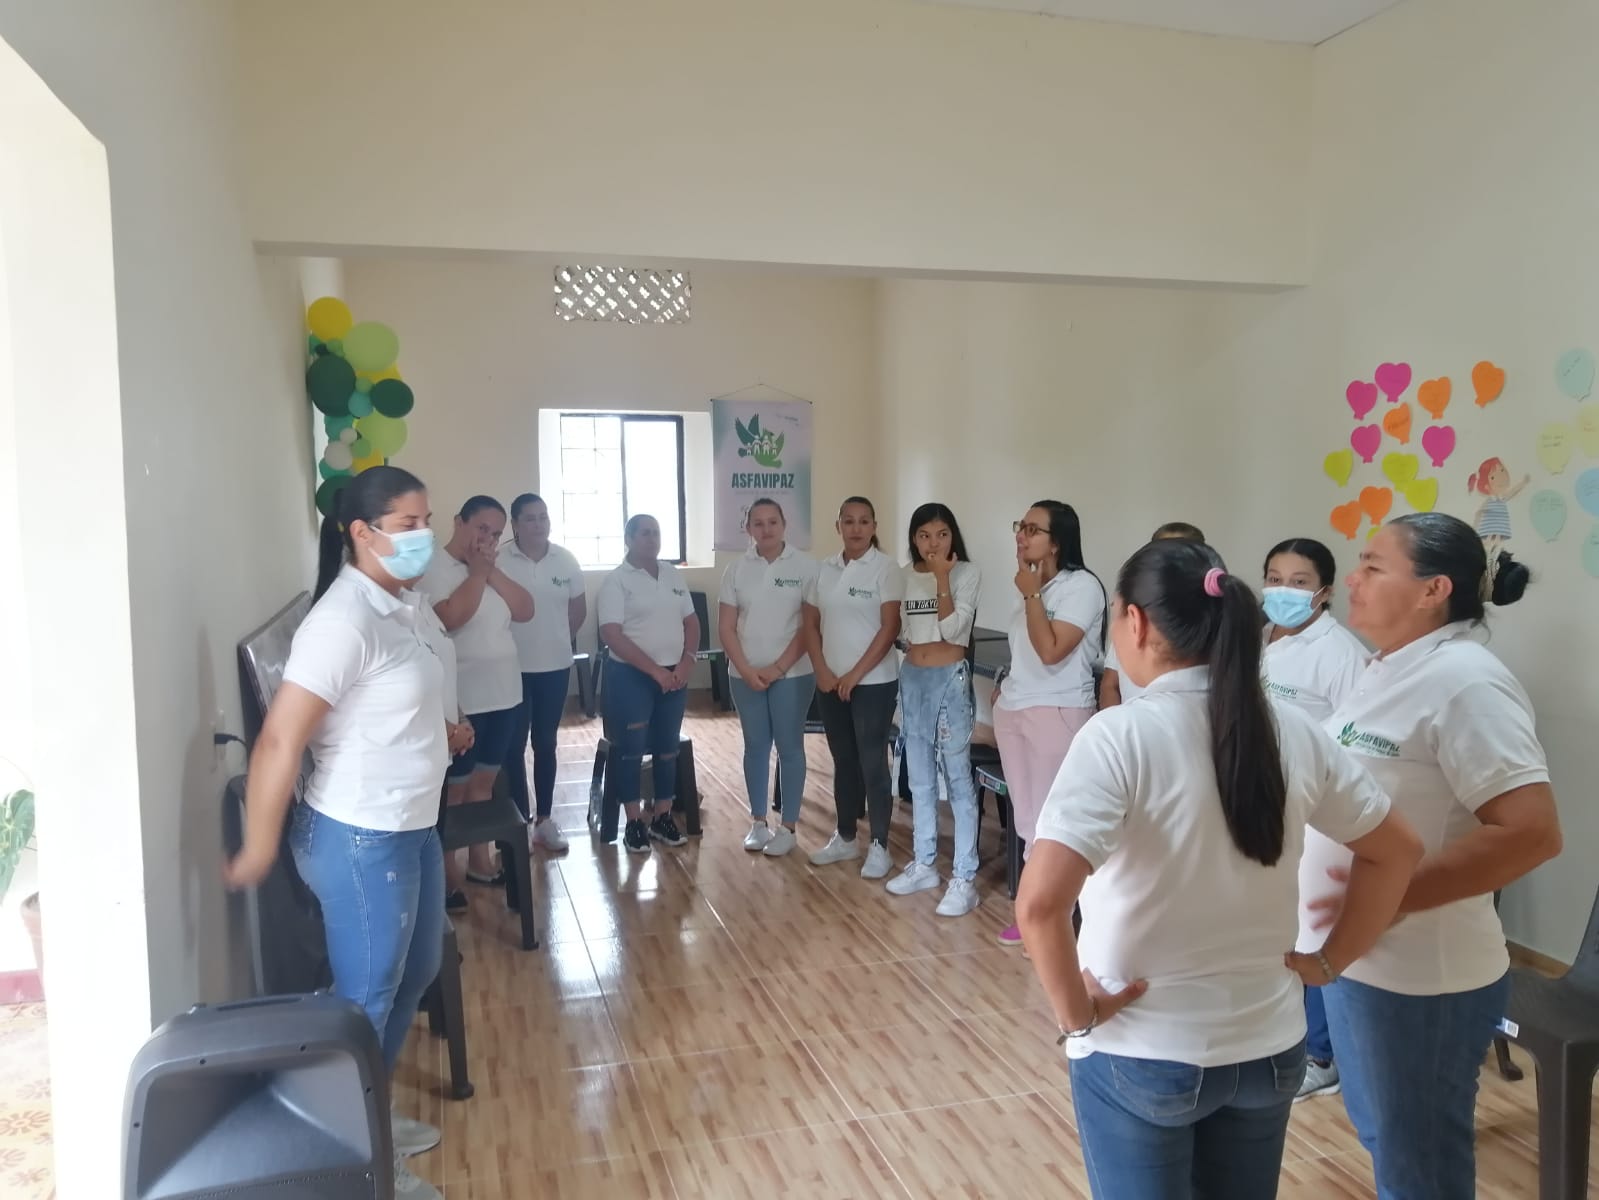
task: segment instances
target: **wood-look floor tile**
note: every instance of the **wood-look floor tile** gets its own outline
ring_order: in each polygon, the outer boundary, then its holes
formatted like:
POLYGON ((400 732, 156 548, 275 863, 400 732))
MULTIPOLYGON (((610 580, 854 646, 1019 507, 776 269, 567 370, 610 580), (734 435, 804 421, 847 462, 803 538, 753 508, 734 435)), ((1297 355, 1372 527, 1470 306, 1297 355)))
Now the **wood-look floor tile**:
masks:
POLYGON ((469 1014, 508 1003, 552 1004, 561 999, 602 995, 602 990, 585 942, 565 942, 545 945, 534 951, 502 950, 477 944, 463 947, 462 980, 463 998, 469 1014))
POLYGON ((950 1009, 953 1014, 962 1017, 1031 1008, 1048 1008, 1048 999, 1032 968, 1031 962, 1010 950, 995 948, 912 961, 912 968, 922 980, 950 1009))
POLYGON ((846 966, 861 966, 889 961, 890 954, 861 921, 842 915, 825 924, 801 920, 790 922, 785 917, 758 923, 727 921, 726 927, 756 971, 761 974, 806 972, 846 966))
POLYGON ((701 929, 672 934, 636 934, 608 940, 591 940, 586 944, 605 995, 631 995, 638 992, 666 988, 678 988, 711 981, 747 978, 755 973, 731 936, 724 929, 701 929))
POLYGON ((676 1200, 664 1158, 659 1153, 643 1157, 632 1157, 579 1164, 533 1164, 525 1166, 521 1175, 502 1177, 477 1176, 448 1184, 444 1189, 445 1200, 641 1200, 676 1200))
POLYGON ((1376 1194, 1371 1182, 1370 1160, 1363 1153, 1357 1156, 1347 1155, 1301 1159, 1284 1159, 1278 1200, 1374 1200, 1376 1194))
POLYGON ((1058 1035, 1058 1023, 1048 1008, 1018 1010, 968 1018, 966 1024, 1011 1065, 1024 1080, 1028 1088, 1047 1089, 1070 1089, 1069 1068, 1056 1042, 1058 1035))
POLYGON ((679 889, 666 891, 648 891, 611 895, 597 893, 575 895, 570 903, 586 940, 601 941, 638 934, 672 934, 686 930, 720 928, 720 918, 703 898, 692 890, 679 889))
MULTIPOLYGON (((940 955, 998 950, 997 935, 1010 922, 1008 901, 1002 914, 993 912, 987 904, 961 918, 941 918, 930 907, 866 910, 863 904, 853 909, 896 958, 909 959, 940 955)), ((1011 949, 1007 953, 1023 962, 1019 950, 1011 949)), ((838 889, 841 898, 847 898, 845 889, 838 889)), ((936 899, 938 893, 925 893, 936 899)))
POLYGON ((672 888, 689 888, 691 883, 681 870, 665 859, 674 851, 658 849, 647 855, 637 855, 626 852, 619 843, 615 846, 603 848, 592 857, 569 857, 555 862, 556 866, 571 898, 594 895, 607 896, 621 893, 657 891, 672 888))
POLYGON ((805 1043, 848 1103, 852 1116, 859 1118, 1014 1094, 1030 1090, 1020 1075, 1005 1062, 964 1022, 951 1021, 940 1027, 899 1026, 827 1038, 806 1039, 805 1043))
POLYGON ((570 997, 527 1003, 512 1002, 486 1011, 486 1018, 468 1039, 468 1065, 475 1075, 482 1065, 492 1064, 509 1069, 518 1064, 531 1071, 561 1070, 623 1062, 629 1055, 611 1020, 609 1009, 603 997, 570 997))
POLYGON ((642 1060, 634 1063, 647 1113, 663 1148, 768 1134, 838 1121, 847 1114, 825 1075, 800 1042, 769 1041, 755 1046, 670 1058, 642 1060))
POLYGON ((1075 1131, 1040 1095, 1032 1094, 988 1099, 868 1119, 861 1122, 907 1189, 915 1196, 952 1194, 986 1200, 1010 1200, 1014 1197, 1088 1197, 1081 1151, 1075 1131))
POLYGON ((828 1037, 904 1024, 939 1028, 948 1021, 948 1011, 904 963, 880 962, 867 965, 838 967, 762 976, 764 986, 798 1036, 809 1038, 828 1037))
MULTIPOLYGON (((1477 1129, 1477 1200, 1526 1200, 1539 1194, 1539 1154, 1535 1136, 1528 1141, 1504 1128, 1477 1129)), ((1587 1192, 1591 1196, 1599 1192, 1599 1159, 1595 1156, 1591 1145, 1587 1192)))
POLYGON ((776 1137, 753 1137, 668 1148, 663 1152, 679 1197, 724 1200, 770 1200, 774 1197, 798 1200, 857 1200, 908 1197, 889 1165, 863 1129, 852 1122, 793 1130, 776 1137))
POLYGON ((666 1057, 728 1049, 793 1037, 788 1024, 776 1009, 760 980, 748 978, 648 991, 627 991, 607 997, 612 1020, 630 1059, 666 1057))

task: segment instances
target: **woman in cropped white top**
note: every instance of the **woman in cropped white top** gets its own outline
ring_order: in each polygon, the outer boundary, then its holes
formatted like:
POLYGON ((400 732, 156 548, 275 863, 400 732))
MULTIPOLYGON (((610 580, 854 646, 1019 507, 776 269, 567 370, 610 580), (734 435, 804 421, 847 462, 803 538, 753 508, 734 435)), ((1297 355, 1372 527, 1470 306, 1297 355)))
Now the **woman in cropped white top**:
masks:
POLYGON ((974 701, 967 653, 981 585, 981 572, 969 558, 955 515, 941 503, 923 503, 912 514, 909 531, 910 565, 904 569, 904 596, 901 607, 905 656, 900 675, 900 710, 914 819, 914 859, 886 885, 890 894, 905 895, 937 888, 942 880, 936 867, 939 779, 942 771, 954 817, 955 834, 951 880, 936 910, 939 915, 955 917, 971 912, 979 903, 974 881, 977 867, 978 808, 968 749, 974 726, 974 701))

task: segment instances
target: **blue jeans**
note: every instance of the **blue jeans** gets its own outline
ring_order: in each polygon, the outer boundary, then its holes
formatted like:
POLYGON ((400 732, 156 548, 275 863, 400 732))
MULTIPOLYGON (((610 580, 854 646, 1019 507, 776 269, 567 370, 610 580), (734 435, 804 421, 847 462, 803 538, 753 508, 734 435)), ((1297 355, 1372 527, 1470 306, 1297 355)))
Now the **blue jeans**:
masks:
POLYGON ((1307 1023, 1307 1052, 1309 1057, 1321 1063, 1329 1063, 1335 1060, 1322 989, 1316 986, 1307 986, 1304 990, 1304 1005, 1307 1023))
POLYGON ((624 805, 637 806, 640 801, 642 758, 647 752, 652 758, 654 807, 658 813, 671 810, 675 797, 677 760, 682 721, 686 706, 687 688, 663 693, 657 683, 638 669, 615 658, 608 658, 603 672, 603 724, 612 752, 606 769, 616 771, 616 794, 624 805))
POLYGON ((504 765, 511 796, 525 818, 534 815, 541 819, 551 815, 557 770, 557 735, 567 696, 570 674, 570 667, 554 671, 522 674, 523 702, 516 711, 516 719, 504 765), (526 753, 531 738, 534 759, 533 796, 529 795, 526 753))
POLYGON ((392 1074, 422 996, 439 972, 445 919, 443 858, 434 828, 401 832, 370 830, 344 824, 302 803, 295 806, 290 842, 295 868, 320 903, 335 992, 364 1009, 377 1031, 388 1069, 392 1074))
POLYGON ((752 818, 764 824, 770 806, 768 789, 771 752, 775 741, 782 782, 782 823, 793 826, 798 820, 806 774, 804 735, 805 718, 815 691, 814 675, 805 675, 781 679, 759 692, 734 675, 730 680, 732 695, 741 724, 744 741, 743 767, 752 818))
POLYGON ((1186 1064, 1097 1053, 1070 1062, 1073 1104, 1093 1196, 1098 1200, 1169 1200, 1175 1196, 1212 1200, 1271 1200, 1276 1196, 1292 1102, 1305 1076, 1306 1056, 1303 1042, 1274 1056, 1229 1066, 1202 1068, 1186 1064))
POLYGON ((1475 1195, 1474 1115, 1479 1071, 1509 996, 1507 975, 1485 987, 1467 992, 1430 996, 1401 995, 1343 978, 1322 989, 1348 1115, 1372 1160, 1380 1200, 1471 1200, 1475 1195))
POLYGON ((912 790, 915 858, 921 864, 931 866, 936 859, 938 831, 938 772, 943 772, 954 817, 953 877, 970 881, 977 872, 978 807, 969 753, 974 724, 974 705, 969 665, 963 661, 947 666, 925 668, 903 663, 900 678, 900 705, 909 783, 912 790))

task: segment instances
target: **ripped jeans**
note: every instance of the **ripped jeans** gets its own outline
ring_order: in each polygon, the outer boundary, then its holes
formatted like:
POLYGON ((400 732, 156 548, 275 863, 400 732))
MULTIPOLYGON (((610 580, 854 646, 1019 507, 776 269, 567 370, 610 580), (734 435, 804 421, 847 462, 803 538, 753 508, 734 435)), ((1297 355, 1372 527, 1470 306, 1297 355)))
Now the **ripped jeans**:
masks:
POLYGON ((953 878, 971 880, 977 872, 978 809, 969 749, 974 726, 974 704, 969 665, 963 661, 946 666, 920 667, 904 662, 900 676, 900 707, 908 776, 913 798, 914 848, 916 861, 930 867, 936 859, 938 834, 938 780, 943 772, 954 817, 953 878))
POLYGON ((606 660, 603 684, 603 720, 605 735, 611 746, 611 757, 606 770, 615 770, 616 793, 622 804, 635 807, 640 802, 642 759, 647 752, 652 758, 654 811, 669 812, 675 799, 677 759, 681 729, 687 698, 687 688, 663 693, 657 683, 638 669, 613 657, 606 660))

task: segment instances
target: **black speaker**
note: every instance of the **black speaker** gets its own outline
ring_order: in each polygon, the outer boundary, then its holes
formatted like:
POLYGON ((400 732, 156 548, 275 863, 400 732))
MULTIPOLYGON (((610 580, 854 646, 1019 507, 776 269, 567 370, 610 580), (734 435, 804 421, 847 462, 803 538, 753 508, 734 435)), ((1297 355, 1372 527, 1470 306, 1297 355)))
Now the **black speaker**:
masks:
POLYGON ((158 1028, 136 1057, 130 1071, 124 1118, 124 1200, 391 1200, 394 1188, 388 1086, 380 1045, 368 1017, 356 1005, 328 993, 273 997, 191 1009, 158 1028))

